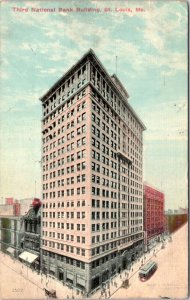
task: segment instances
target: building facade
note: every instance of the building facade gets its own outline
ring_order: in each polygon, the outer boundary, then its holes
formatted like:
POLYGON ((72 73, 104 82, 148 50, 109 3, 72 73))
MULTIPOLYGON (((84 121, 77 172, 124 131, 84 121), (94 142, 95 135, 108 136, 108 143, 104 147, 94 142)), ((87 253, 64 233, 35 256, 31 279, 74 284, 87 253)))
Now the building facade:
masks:
POLYGON ((167 232, 170 234, 174 233, 176 231, 188 221, 188 209, 186 208, 179 208, 179 209, 174 211, 170 209, 167 210, 169 211, 165 211, 165 215, 166 223, 167 232))
POLYGON ((144 220, 145 242, 145 246, 146 248, 150 248, 152 243, 152 247, 154 242, 154 241, 158 240, 164 232, 165 230, 165 218, 164 207, 165 197, 164 193, 146 183, 144 183, 143 195, 144 209, 144 220))
MULTIPOLYGON (((36 250, 39 258, 40 246, 41 221, 40 218, 40 207, 41 203, 39 199, 30 198, 30 199, 19 200, 15 200, 12 198, 6 198, 5 204, 0 205, 0 250, 5 253, 10 255, 18 259, 24 248, 25 250, 29 249, 36 250)), ((39 261, 38 263, 38 269, 39 267, 39 261)))
POLYGON ((11 197, 9 198, 5 198, 5 204, 9 205, 13 205, 14 201, 15 200, 11 197))
POLYGON ((27 263, 33 268, 37 270, 41 269, 40 268, 40 246, 41 224, 41 202, 39 199, 35 198, 34 197, 31 207, 28 212, 23 218, 24 228, 24 234, 21 245, 22 252, 19 256, 20 259, 26 263, 27 263))
POLYGON ((77 288, 84 290, 88 293, 119 272, 142 253, 144 236, 143 227, 143 186, 142 182, 143 144, 143 133, 145 127, 128 102, 129 95, 115 74, 111 77, 91 49, 58 81, 47 92, 41 99, 43 112, 42 123, 42 129, 43 159, 42 163, 43 173, 42 241, 42 253, 41 266, 42 270, 77 288))
POLYGON ((25 215, 28 211, 34 198, 30 198, 18 200, 16 200, 13 198, 6 198, 5 200, 5 204, 0 204, 0 216, 21 216, 25 215))
POLYGON ((20 216, 0 216, 0 250, 5 253, 10 255, 13 257, 17 258, 20 252, 20 247, 21 241, 24 235, 24 229, 22 225, 22 217, 20 216))

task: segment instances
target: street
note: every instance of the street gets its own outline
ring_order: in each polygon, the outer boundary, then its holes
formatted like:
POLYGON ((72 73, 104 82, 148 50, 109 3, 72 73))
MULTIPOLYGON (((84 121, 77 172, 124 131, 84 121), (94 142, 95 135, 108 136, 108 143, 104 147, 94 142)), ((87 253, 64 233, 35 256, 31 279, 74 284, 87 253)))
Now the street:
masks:
MULTIPOLYGON (((125 270, 119 275, 113 278, 105 285, 104 290, 100 289, 90 296, 95 299, 116 298, 158 298, 162 297, 177 298, 183 298, 187 296, 187 286, 188 266, 187 262, 188 254, 188 245, 187 241, 188 227, 187 222, 185 225, 172 235, 172 242, 167 242, 165 248, 161 250, 161 243, 149 253, 147 253, 131 266, 130 270, 125 270), (158 268, 154 275, 150 279, 145 282, 141 282, 138 277, 138 272, 143 260, 143 264, 151 259, 158 263, 158 268), (129 288, 121 288, 122 281, 128 278, 129 280, 129 288)), ((0 253, 0 276, 1 280, 0 291, 0 299, 46 299, 44 288, 56 290, 57 297, 60 299, 73 298, 81 298, 84 296, 78 293, 74 290, 64 285, 60 282, 42 274, 38 274, 19 261, 13 260, 10 256, 0 253)))
POLYGON ((16 262, 15 263, 11 262, 9 262, 10 258, 5 255, 4 256, 1 252, 0 269, 0 276, 1 280, 0 289, 0 298, 3 299, 36 299, 40 298, 42 299, 46 299, 44 292, 39 286, 32 283, 31 281, 27 280, 27 272, 26 266, 22 266, 24 267, 20 269, 20 274, 13 270, 18 270, 18 266, 16 266, 16 262), (11 266, 14 264, 15 266, 11 266))
POLYGON ((38 274, 34 271, 23 264, 19 260, 14 260, 9 256, 1 252, 0 253, 0 277, 1 281, 0 288, 0 298, 3 299, 46 299, 44 288, 51 290, 52 289, 56 290, 57 297, 61 299, 72 298, 82 298, 82 294, 77 294, 77 292, 68 287, 63 285, 60 281, 52 279, 48 275, 47 277, 43 274, 38 274))
POLYGON ((167 242, 165 249, 160 249, 156 255, 156 257, 151 258, 158 263, 158 268, 151 278, 145 282, 141 282, 138 277, 138 272, 131 277, 130 281, 130 285, 128 289, 121 288, 115 293, 110 298, 158 298, 162 297, 175 298, 183 298, 187 297, 188 281, 188 224, 186 223, 183 227, 173 234, 172 238, 173 242, 167 242))

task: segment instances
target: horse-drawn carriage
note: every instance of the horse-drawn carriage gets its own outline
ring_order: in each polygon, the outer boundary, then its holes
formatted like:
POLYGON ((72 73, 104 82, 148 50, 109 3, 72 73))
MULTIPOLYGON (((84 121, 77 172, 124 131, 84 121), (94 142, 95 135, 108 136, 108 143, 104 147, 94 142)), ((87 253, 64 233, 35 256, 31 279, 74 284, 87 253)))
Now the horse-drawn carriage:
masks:
POLYGON ((44 287, 45 293, 45 295, 51 298, 56 298, 56 291, 53 289, 49 290, 45 288, 44 287))
POLYGON ((122 287, 124 288, 128 288, 129 286, 129 279, 125 279, 122 283, 122 287))

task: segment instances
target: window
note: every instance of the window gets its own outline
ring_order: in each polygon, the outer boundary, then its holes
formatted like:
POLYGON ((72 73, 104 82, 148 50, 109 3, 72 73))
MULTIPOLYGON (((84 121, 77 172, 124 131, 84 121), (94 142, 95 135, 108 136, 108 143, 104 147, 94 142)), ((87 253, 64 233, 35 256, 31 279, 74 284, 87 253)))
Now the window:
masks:
POLYGON ((86 143, 86 137, 82 138, 82 145, 85 145, 86 143))
POLYGON ((92 121, 94 121, 94 123, 96 118, 94 113, 92 113, 92 121))

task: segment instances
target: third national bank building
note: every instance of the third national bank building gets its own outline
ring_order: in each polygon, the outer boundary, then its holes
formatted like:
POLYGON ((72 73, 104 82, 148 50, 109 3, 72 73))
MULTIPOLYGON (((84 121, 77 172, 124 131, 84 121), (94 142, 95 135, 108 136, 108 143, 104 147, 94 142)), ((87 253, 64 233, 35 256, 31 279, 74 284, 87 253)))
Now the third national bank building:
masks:
POLYGON ((143 173, 143 132, 146 128, 128 102, 129 95, 116 75, 110 76, 105 69, 93 51, 89 50, 86 54, 59 79, 46 93, 41 99, 43 112, 42 123, 43 157, 43 183, 42 248, 41 265, 42 271, 56 277, 60 280, 77 288, 82 289, 87 293, 99 286, 110 278, 124 269, 142 253, 144 236, 143 231, 143 173))

